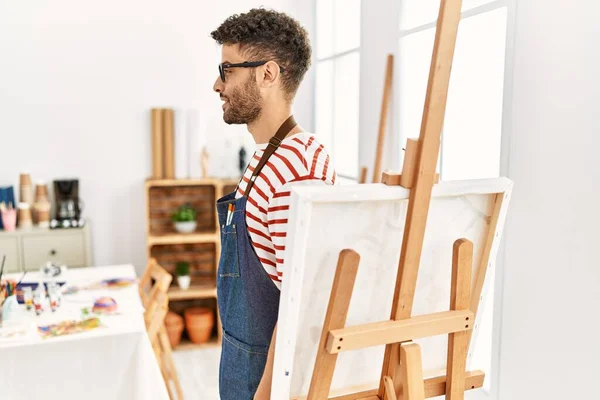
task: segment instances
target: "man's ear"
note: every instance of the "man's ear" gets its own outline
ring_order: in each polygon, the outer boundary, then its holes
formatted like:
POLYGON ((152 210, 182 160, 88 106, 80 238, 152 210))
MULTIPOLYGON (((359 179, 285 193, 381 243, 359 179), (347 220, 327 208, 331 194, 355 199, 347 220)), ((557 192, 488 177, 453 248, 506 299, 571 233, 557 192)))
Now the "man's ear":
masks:
POLYGON ((274 61, 270 61, 262 66, 261 70, 261 74, 262 82, 258 82, 264 87, 269 87, 274 85, 278 79, 280 74, 280 69, 278 64, 274 61))

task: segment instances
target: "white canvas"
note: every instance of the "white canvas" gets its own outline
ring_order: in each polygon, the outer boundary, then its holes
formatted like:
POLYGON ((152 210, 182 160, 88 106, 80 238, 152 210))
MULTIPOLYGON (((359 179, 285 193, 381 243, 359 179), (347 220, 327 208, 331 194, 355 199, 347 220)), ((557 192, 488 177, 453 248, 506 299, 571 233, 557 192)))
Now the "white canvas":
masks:
MULTIPOLYGON (((342 249, 349 248, 359 252, 361 259, 346 326, 389 320, 408 203, 409 191, 399 186, 393 187, 379 184, 331 187, 315 186, 292 187, 288 240, 286 250, 276 346, 272 398, 280 399, 301 397, 307 395, 339 254, 342 249)), ((484 250, 496 194, 501 193, 505 196, 491 249, 489 268, 493 268, 512 184, 507 178, 485 180, 442 182, 434 186, 425 236, 413 310, 413 316, 449 310, 453 242, 465 237, 474 243, 473 282, 484 250)), ((378 387, 385 346, 357 350, 339 354, 333 381, 331 395, 378 387)), ((425 377, 444 374, 446 364, 447 335, 417 340, 421 346, 425 377)), ((469 359, 477 339, 478 325, 476 320, 469 359)), ((485 285, 481 295, 485 300, 485 285)))

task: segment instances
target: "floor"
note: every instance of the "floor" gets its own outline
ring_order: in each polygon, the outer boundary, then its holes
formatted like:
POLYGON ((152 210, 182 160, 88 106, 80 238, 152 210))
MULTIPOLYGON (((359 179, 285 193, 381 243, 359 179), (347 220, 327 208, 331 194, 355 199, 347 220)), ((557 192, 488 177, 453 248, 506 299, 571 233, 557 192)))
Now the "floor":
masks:
POLYGON ((173 352, 173 356, 176 366, 184 394, 185 399, 219 400, 218 387, 218 371, 220 352, 220 348, 211 348, 207 349, 177 351, 173 352))

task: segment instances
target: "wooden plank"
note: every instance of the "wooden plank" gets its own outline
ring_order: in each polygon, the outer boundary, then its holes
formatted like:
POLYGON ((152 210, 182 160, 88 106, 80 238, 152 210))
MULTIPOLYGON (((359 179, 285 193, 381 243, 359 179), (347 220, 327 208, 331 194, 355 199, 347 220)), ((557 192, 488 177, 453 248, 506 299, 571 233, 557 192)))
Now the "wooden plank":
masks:
MULTIPOLYGON (((400 368, 403 385, 403 398, 406 400, 423 400, 425 396, 424 384, 422 366, 421 353, 420 346, 415 343, 403 343, 400 347, 400 368)), ((388 396, 385 397, 390 400, 388 396)))
MULTIPOLYGON (((495 237, 500 213, 504 199, 504 193, 498 193, 495 197, 494 205, 488 232, 486 239, 485 245, 480 263, 476 271, 476 277, 474 285, 472 289, 470 308, 476 316, 477 315, 482 291, 489 266, 490 266, 490 258, 492 245, 495 237)), ((469 333, 469 342, 471 337, 472 333, 469 333)))
MULTIPOLYGON (((451 68, 460 16, 461 1, 441 0, 425 102, 419 141, 420 146, 414 187, 411 191, 410 196, 394 297, 392 306, 391 319, 397 320, 409 318, 411 315, 419 263, 421 255, 424 235, 439 151, 441 131, 444 119, 451 68)), ((396 381, 397 362, 393 362, 393 354, 398 352, 398 344, 386 346, 379 390, 380 397, 385 398, 385 391, 382 378, 387 375, 396 381)))
POLYGON ((394 58, 392 54, 387 55, 386 71, 382 103, 381 107, 379 128, 374 167, 372 182, 377 183, 381 182, 381 166, 383 153, 385 134, 387 126, 387 119, 389 111, 389 104, 392 90, 393 70, 393 64, 394 58))
POLYGON ((388 399, 393 400, 397 400, 393 381, 392 380, 389 376, 385 376, 387 377, 384 377, 384 383, 386 391, 386 395, 388 399))
POLYGON ((417 162, 420 148, 418 139, 407 139, 403 163, 403 168, 402 173, 400 179, 400 186, 404 187, 409 189, 413 187, 416 179, 415 177, 416 173, 417 162))
POLYGON ((308 400, 326 399, 328 397, 337 359, 337 354, 331 354, 325 350, 325 346, 328 336, 330 330, 344 327, 360 260, 359 254, 352 250, 345 249, 340 252, 325 319, 321 336, 320 344, 316 359, 308 395, 308 400))
POLYGON ((386 171, 384 173, 383 171, 382 182, 383 184, 391 186, 396 186, 400 185, 401 180, 403 176, 399 173, 397 173, 386 171))
MULTIPOLYGON (((425 392, 425 398, 429 398, 443 396, 446 392, 446 375, 429 378, 424 380, 425 392)), ((329 398, 329 400, 380 400, 378 393, 378 389, 372 389, 346 395, 333 397, 329 398)), ((483 371, 476 370, 478 371, 471 371, 466 373, 465 380, 465 386, 466 390, 470 390, 483 387, 485 375, 483 371)), ((403 400, 403 392, 401 388, 400 390, 396 392, 398 400, 403 400)))
POLYGON ((386 344, 395 343, 444 334, 469 330, 472 326, 466 327, 468 321, 472 321, 474 316, 472 312, 468 310, 449 311, 417 316, 405 320, 376 322, 338 329, 334 329, 329 332, 326 348, 332 354, 386 344))
MULTIPOLYGON (((430 378, 425 380, 425 398, 430 398, 439 396, 443 396, 446 392, 446 376, 437 376, 439 377, 430 378)), ((469 390, 483 387, 483 385, 485 375, 483 371, 479 371, 466 372, 465 381, 465 388, 469 390)), ((397 391, 398 400, 403 400, 404 398, 401 390, 399 394, 397 391)))
POLYGON ((174 140, 175 142, 174 133, 174 110, 168 108, 163 110, 163 163, 164 167, 163 176, 168 179, 175 179, 175 147, 174 140))
POLYGON ((199 286, 190 286, 188 289, 184 290, 178 287, 173 286, 169 289, 167 293, 170 301, 182 300, 197 299, 216 298, 217 294, 217 290, 214 284, 213 285, 199 286))
POLYGON ((174 363, 171 346, 167 331, 163 323, 158 336, 163 353, 162 352, 163 366, 166 377, 165 383, 170 389, 170 380, 172 380, 176 390, 178 400, 183 400, 184 397, 181 385, 178 376, 176 368, 174 363))
POLYGON ((151 235, 147 237, 148 246, 158 245, 175 244, 182 244, 205 243, 215 243, 220 240, 220 236, 217 233, 211 232, 209 233, 198 233, 182 234, 174 233, 176 234, 156 235, 151 235))
POLYGON ((365 391, 346 395, 333 397, 328 400, 359 400, 357 399, 364 400, 380 400, 380 398, 377 394, 378 390, 377 389, 373 389, 371 390, 365 391))
MULTIPOLYGON (((471 286, 471 273, 473 261, 473 243, 465 239, 459 239, 454 243, 453 252, 451 293, 450 306, 451 310, 468 310, 470 306, 471 286)), ((463 331, 450 334, 448 340, 447 367, 447 379, 446 400, 463 400, 467 357, 469 345, 469 331, 463 331)), ((464 327, 472 327, 475 319, 471 318, 464 327)))
POLYGON ((146 187, 154 187, 177 186, 201 186, 206 185, 206 186, 229 185, 237 185, 237 181, 227 179, 223 180, 211 178, 193 179, 156 179, 150 178, 146 180, 146 187))
POLYGON ((366 182, 367 174, 368 170, 367 167, 361 167, 360 172, 360 174, 358 182, 360 184, 365 184, 366 182))
POLYGON ((217 338, 213 337, 208 342, 204 343, 194 343, 188 340, 182 340, 179 345, 178 344, 172 351, 181 351, 196 350, 213 348, 220 347, 220 342, 217 338))
MULTIPOLYGON (((390 186, 402 186, 404 187, 401 182, 402 182, 402 174, 387 171, 382 173, 382 183, 387 185, 390 186)), ((439 174, 436 173, 435 176, 434 183, 438 184, 439 180, 439 174)))
POLYGON ((161 109, 157 108, 152 108, 151 111, 152 143, 152 177, 155 179, 162 179, 164 176, 163 149, 163 124, 162 120, 163 114, 161 109))

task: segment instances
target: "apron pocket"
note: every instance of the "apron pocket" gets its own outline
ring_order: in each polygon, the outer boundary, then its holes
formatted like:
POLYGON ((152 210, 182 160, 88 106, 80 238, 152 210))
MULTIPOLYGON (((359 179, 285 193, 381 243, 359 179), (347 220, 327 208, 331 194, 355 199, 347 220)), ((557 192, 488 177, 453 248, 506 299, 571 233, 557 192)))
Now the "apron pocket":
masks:
POLYGON ((244 399, 252 400, 262 377, 266 363, 268 350, 268 346, 257 346, 249 345, 240 341, 223 331, 222 349, 220 369, 220 395, 222 400, 237 399, 244 399))
POLYGON ((233 224, 222 226, 221 233, 221 255, 219 265, 219 277, 224 278, 236 278, 240 276, 239 269, 237 233, 236 224, 233 224))

